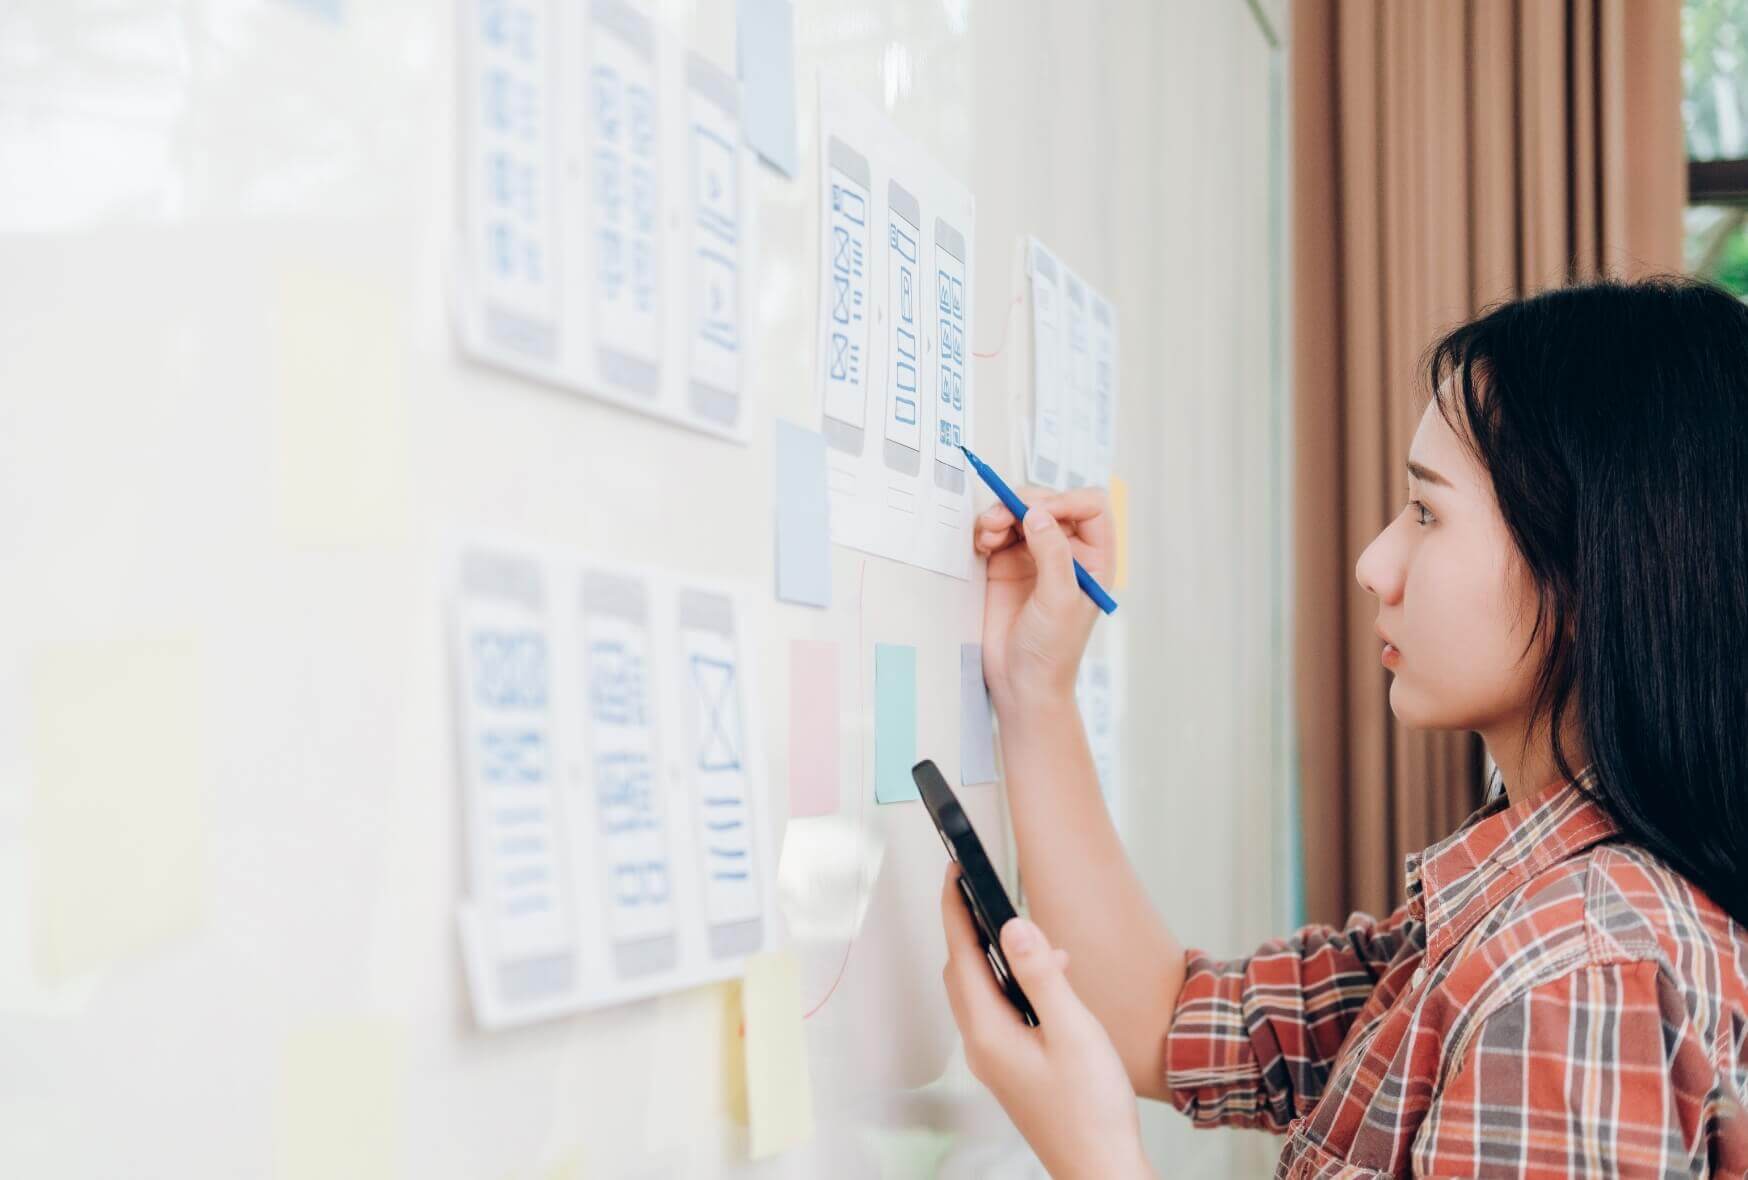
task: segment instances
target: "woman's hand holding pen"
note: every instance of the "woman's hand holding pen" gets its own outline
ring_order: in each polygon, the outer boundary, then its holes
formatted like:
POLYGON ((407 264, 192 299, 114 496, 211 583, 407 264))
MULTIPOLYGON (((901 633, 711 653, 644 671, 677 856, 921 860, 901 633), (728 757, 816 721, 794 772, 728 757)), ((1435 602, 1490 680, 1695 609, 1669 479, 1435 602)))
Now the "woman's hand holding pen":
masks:
POLYGON ((994 704, 1005 721, 1016 710, 1052 709, 1071 701, 1079 661, 1099 611, 1077 584, 1072 563, 1077 559, 1096 578, 1107 579, 1114 566, 1115 532, 1103 489, 1084 488, 1063 492, 1028 487, 1019 493, 1031 509, 1022 523, 999 502, 980 515, 975 524, 974 547, 989 559, 983 631, 984 673, 994 704))

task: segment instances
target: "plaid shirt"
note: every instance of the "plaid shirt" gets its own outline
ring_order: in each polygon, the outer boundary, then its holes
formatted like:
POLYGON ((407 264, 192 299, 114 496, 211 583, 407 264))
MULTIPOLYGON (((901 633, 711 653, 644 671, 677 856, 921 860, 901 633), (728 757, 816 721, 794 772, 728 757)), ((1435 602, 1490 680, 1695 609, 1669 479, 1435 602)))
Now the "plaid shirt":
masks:
POLYGON ((1608 815, 1574 785, 1564 782, 1514 806, 1498 794, 1449 838, 1407 861, 1407 904, 1382 923, 1356 913, 1344 928, 1308 927, 1241 960, 1221 963, 1192 950, 1166 1047, 1166 1078, 1175 1104, 1199 1125, 1246 1125, 1286 1132, 1278 1180, 1398 1176, 1558 1178, 1748 1176, 1748 932, 1667 865, 1619 836, 1608 815))

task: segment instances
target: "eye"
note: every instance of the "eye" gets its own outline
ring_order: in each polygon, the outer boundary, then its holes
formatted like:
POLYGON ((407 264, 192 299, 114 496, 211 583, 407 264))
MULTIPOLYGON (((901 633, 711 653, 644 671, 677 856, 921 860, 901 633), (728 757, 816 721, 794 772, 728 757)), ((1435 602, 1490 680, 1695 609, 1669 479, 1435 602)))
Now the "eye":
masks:
POLYGON ((1415 514, 1417 524, 1423 527, 1431 524, 1435 519, 1425 505, 1417 500, 1411 500, 1406 508, 1415 514))

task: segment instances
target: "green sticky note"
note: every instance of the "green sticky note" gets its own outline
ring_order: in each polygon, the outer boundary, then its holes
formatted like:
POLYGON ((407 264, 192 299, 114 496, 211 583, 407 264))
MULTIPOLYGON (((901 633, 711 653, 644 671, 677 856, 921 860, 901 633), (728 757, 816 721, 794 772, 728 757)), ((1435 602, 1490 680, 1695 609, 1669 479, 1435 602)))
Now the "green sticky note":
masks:
POLYGON ((921 799, 910 771, 917 759, 916 652, 913 646, 880 644, 876 646, 875 675, 875 713, 876 801, 882 804, 921 799))

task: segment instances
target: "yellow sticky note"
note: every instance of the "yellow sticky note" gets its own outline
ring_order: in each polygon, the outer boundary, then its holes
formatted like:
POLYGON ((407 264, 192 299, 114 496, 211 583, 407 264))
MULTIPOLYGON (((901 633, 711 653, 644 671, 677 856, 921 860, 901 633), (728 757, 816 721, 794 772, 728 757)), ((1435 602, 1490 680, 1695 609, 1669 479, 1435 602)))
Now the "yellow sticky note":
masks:
POLYGON ((402 1099, 405 1070, 405 1051, 402 1031, 385 1021, 361 1017, 328 1021, 299 1028, 286 1039, 282 1051, 278 1103, 276 1180, 383 1180, 401 1175, 402 1099))
POLYGON ((503 1180, 583 1180, 584 1174, 581 1150, 573 1150, 554 1158, 536 1171, 518 1169, 505 1174, 503 1180))
POLYGON ((742 992, 751 1159, 772 1156, 809 1140, 813 1133, 813 1110, 802 1015, 798 964, 789 952, 781 951, 754 956, 747 961, 742 992))
POLYGON ((39 975, 52 983, 99 968, 197 927, 202 917, 205 879, 204 766, 198 645, 192 637, 42 645, 33 653, 31 757, 34 788, 31 815, 35 949, 39 975))
POLYGON ((277 512, 281 533, 294 544, 333 545, 394 542, 406 533, 408 485, 402 315, 390 289, 372 276, 301 263, 286 267, 279 276, 276 313, 277 439, 277 512))
POLYGON ((1128 520, 1128 490, 1125 480, 1113 475, 1109 482, 1108 496, 1112 509, 1116 541, 1114 589, 1126 589, 1128 580, 1128 551, 1129 543, 1128 520))
MULTIPOLYGON (((741 1009, 738 980, 729 980, 665 994, 655 1002, 654 1028, 643 1042, 642 1053, 647 1064, 650 1092, 661 1095, 661 1101, 643 1104, 644 1148, 655 1155, 676 1144, 675 1127, 709 1128, 725 1116, 745 1126, 745 1065, 740 1031, 741 1009)), ((632 1138, 622 1120, 615 1127, 617 1146, 628 1146, 632 1138)))
POLYGON ((583 1180, 584 1172, 581 1150, 575 1150, 559 1157, 550 1162, 540 1174, 541 1180, 583 1180))
POLYGON ((747 1088, 748 1077, 745 1048, 746 1044, 741 980, 730 980, 720 985, 723 1079, 722 1083, 723 1109, 727 1116, 740 1126, 749 1122, 747 1088))

